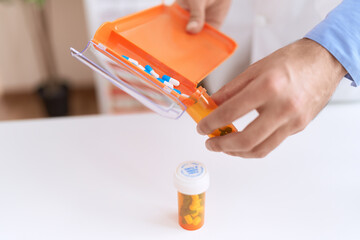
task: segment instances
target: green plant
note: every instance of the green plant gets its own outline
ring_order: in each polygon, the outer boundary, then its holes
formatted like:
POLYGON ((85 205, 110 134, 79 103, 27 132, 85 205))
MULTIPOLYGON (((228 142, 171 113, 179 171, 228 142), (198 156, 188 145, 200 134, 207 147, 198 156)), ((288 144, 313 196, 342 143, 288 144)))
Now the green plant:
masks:
MULTIPOLYGON (((42 7, 44 5, 45 1, 46 0, 22 0, 25 2, 29 3, 33 3, 37 5, 42 7)), ((13 0, 0 0, 0 2, 10 2, 13 0)))
POLYGON ((43 6, 45 2, 45 0, 24 0, 25 2, 34 3, 38 5, 39 6, 43 6))

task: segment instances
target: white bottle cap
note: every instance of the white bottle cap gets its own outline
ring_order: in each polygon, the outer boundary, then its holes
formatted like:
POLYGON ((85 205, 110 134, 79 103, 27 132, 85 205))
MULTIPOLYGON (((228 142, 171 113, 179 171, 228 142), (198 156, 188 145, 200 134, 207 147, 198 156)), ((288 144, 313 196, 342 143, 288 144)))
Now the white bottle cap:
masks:
POLYGON ((174 176, 174 182, 175 186, 179 192, 188 195, 195 195, 200 194, 206 191, 209 187, 209 175, 206 168, 202 163, 198 162, 185 162, 180 164, 177 169, 174 176))

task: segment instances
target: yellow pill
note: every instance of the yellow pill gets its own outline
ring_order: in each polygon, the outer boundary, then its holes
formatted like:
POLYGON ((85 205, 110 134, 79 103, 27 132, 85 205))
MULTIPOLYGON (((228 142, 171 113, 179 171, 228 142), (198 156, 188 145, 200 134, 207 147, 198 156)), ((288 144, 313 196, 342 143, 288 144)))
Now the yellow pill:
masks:
POLYGON ((194 205, 201 205, 201 200, 199 199, 197 200, 193 200, 192 203, 194 205))
POLYGON ((192 224, 193 222, 193 220, 191 216, 190 215, 186 215, 185 217, 184 215, 184 218, 187 224, 192 224))
POLYGON ((202 206, 201 206, 196 209, 199 213, 204 211, 204 207, 202 206))
POLYGON ((191 204, 189 207, 189 208, 191 211, 195 210, 200 207, 200 204, 195 204, 197 205, 191 204))
POLYGON ((198 201, 199 199, 199 195, 193 195, 191 196, 193 201, 198 201))
POLYGON ((200 224, 201 220, 201 218, 199 217, 197 217, 193 219, 193 225, 196 226, 199 224, 200 224))

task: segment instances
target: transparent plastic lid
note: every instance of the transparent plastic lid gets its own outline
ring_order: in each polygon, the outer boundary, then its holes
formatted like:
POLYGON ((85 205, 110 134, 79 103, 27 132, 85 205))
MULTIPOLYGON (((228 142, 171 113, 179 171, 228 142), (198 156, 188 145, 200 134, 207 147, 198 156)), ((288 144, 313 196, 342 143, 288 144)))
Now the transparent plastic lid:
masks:
POLYGON ((158 81, 154 81, 145 72, 141 71, 129 62, 117 58, 105 50, 107 48, 101 44, 97 44, 92 41, 90 41, 84 50, 81 52, 71 48, 71 54, 80 61, 101 75, 117 87, 133 97, 150 109, 159 114, 168 118, 177 119, 183 114, 187 107, 177 98, 170 93, 171 89, 159 85, 158 81))

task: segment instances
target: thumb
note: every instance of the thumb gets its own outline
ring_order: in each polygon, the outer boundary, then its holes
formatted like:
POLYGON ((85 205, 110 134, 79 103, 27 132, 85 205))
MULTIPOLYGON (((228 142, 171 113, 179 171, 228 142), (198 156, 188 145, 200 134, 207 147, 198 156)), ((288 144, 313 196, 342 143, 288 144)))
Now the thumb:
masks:
POLYGON ((202 30, 205 23, 205 12, 206 4, 204 0, 200 0, 194 1, 192 0, 187 2, 189 2, 190 16, 190 18, 186 28, 186 31, 193 34, 199 33, 202 30))

